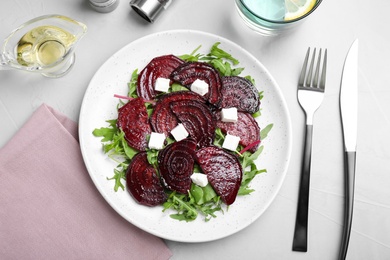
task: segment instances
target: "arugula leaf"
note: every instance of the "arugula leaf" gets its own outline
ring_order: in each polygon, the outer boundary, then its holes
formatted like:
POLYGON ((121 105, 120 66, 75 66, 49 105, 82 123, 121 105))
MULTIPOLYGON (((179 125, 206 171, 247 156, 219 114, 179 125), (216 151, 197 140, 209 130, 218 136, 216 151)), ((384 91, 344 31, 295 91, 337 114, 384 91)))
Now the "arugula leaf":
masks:
POLYGON ((224 76, 236 76, 240 74, 244 69, 245 68, 232 68, 231 64, 228 62, 218 58, 214 58, 209 61, 210 64, 215 68, 224 76))
POLYGON ((150 117, 154 109, 154 107, 153 103, 145 102, 145 106, 147 111, 148 116, 150 117))
POLYGON ((258 150, 254 153, 246 152, 240 157, 240 161, 242 165, 244 173, 243 174, 242 180, 238 194, 239 195, 247 195, 254 191, 254 190, 249 188, 250 183, 256 175, 266 172, 266 170, 264 169, 257 169, 257 167, 255 163, 255 160, 259 157, 263 150, 264 146, 260 146, 258 150))
POLYGON ((246 170, 243 175, 242 181, 238 192, 238 195, 247 195, 254 191, 254 189, 250 189, 250 187, 249 185, 256 175, 267 172, 266 169, 257 169, 257 167, 253 162, 250 167, 250 170, 246 170))
POLYGON ((224 141, 225 136, 220 128, 216 128, 215 132, 215 136, 213 144, 217 146, 222 147, 222 145, 224 141))
POLYGON ((137 150, 128 145, 127 141, 124 139, 124 135, 125 134, 121 135, 121 140, 124 153, 129 159, 132 159, 138 152, 137 150))
POLYGON ((157 166, 157 161, 158 153, 159 151, 154 149, 151 149, 147 150, 147 159, 149 163, 149 164, 157 166))
POLYGON ((222 206, 222 202, 209 183, 206 187, 202 187, 192 184, 188 195, 183 194, 179 194, 175 192, 170 193, 167 200, 163 205, 163 212, 169 209, 173 209, 176 213, 170 215, 170 217, 179 220, 188 222, 196 219, 199 213, 203 215, 206 221, 216 217, 215 212, 219 211, 223 211, 222 206))
MULTIPOLYGON (((243 77, 245 78, 252 82, 253 85, 257 85, 255 83, 255 79, 254 79, 249 75, 243 77)), ((261 100, 261 95, 260 98, 261 100)))
POLYGON ((264 96, 264 91, 259 91, 259 99, 262 100, 264 96))
POLYGON ((273 126, 273 124, 270 124, 268 125, 260 131, 261 140, 264 140, 268 135, 268 134, 272 128, 273 126))
POLYGON ((171 214, 170 217, 178 220, 191 221, 195 220, 197 218, 198 214, 197 210, 192 206, 190 201, 190 197, 183 194, 177 194, 176 192, 172 192, 165 203, 163 203, 163 208, 164 206, 163 212, 168 209, 172 208, 178 212, 175 214, 171 214))
MULTIPOLYGON (((252 114, 253 117, 256 118, 261 116, 261 107, 258 111, 252 114)), ((259 91, 258 93, 259 97, 259 100, 262 100, 263 96, 263 91, 259 91)))
POLYGON ((107 180, 114 180, 115 184, 114 189, 116 193, 120 187, 124 191, 124 186, 122 182, 125 178, 126 174, 126 170, 129 164, 129 161, 138 151, 128 145, 124 137, 124 132, 118 129, 116 125, 117 120, 107 120, 110 126, 106 127, 102 127, 98 129, 93 130, 93 135, 97 137, 103 137, 101 140, 103 147, 104 153, 108 154, 108 157, 120 164, 114 169, 114 175, 110 178, 107 177, 107 180))
POLYGON ((231 70, 231 72, 230 76, 237 76, 245 69, 243 68, 235 68, 231 70))
POLYGON ((231 71, 231 67, 229 63, 227 62, 225 62, 221 59, 211 59, 209 63, 215 68, 223 75, 230 75, 231 71))
POLYGON ((196 203, 193 204, 193 208, 194 206, 204 217, 206 222, 213 218, 217 217, 214 213, 218 211, 224 212, 223 211, 222 206, 222 202, 220 198, 216 193, 210 184, 209 184, 204 187, 200 187, 192 183, 192 187, 190 191, 189 196, 194 198, 194 194, 195 190, 197 189, 202 191, 202 196, 200 200, 196 203))
POLYGON ((207 202, 209 202, 218 196, 210 184, 208 183, 205 187, 201 187, 195 184, 192 184, 191 186, 190 193, 194 199, 194 200, 197 205, 201 205, 207 202))
POLYGON ((120 156, 125 154, 123 147, 123 143, 122 140, 124 137, 124 133, 122 132, 117 131, 113 136, 111 142, 103 143, 103 149, 104 153, 111 155, 118 155, 120 156))
POLYGON ((252 117, 256 118, 261 116, 261 110, 258 110, 258 111, 252 114, 252 117))
POLYGON ((220 42, 216 42, 211 48, 210 54, 218 58, 223 58, 231 61, 234 65, 238 65, 239 63, 239 61, 233 57, 232 56, 231 54, 219 48, 220 42))
POLYGON ((183 60, 190 62, 190 61, 194 62, 199 60, 199 58, 203 55, 201 54, 196 54, 196 52, 203 46, 199 45, 191 54, 186 54, 178 56, 183 60))
POLYGON ((106 142, 111 141, 113 140, 113 136, 115 135, 117 131, 116 124, 117 120, 106 120, 108 121, 105 121, 109 123, 109 127, 102 127, 98 129, 93 130, 93 135, 97 137, 103 137, 101 140, 101 142, 106 142))
POLYGON ((241 157, 239 158, 241 162, 243 169, 245 169, 249 166, 251 166, 258 157, 259 157, 262 152, 264 148, 264 147, 262 144, 254 154, 253 152, 253 154, 247 151, 248 152, 243 153, 241 157))
POLYGON ((115 184, 114 189, 116 193, 120 187, 123 191, 124 190, 124 186, 122 182, 122 180, 125 180, 126 172, 124 168, 121 169, 123 170, 118 170, 118 168, 116 169, 114 169, 114 176, 113 176, 110 178, 107 177, 107 180, 114 180, 115 182, 115 184))
POLYGON ((131 77, 130 81, 128 83, 128 96, 131 97, 136 98, 138 97, 137 93, 137 89, 138 73, 138 69, 135 69, 132 74, 131 77))
POLYGON ((189 91, 189 89, 185 87, 180 84, 176 83, 173 83, 171 86, 170 90, 171 92, 182 91, 189 91))
POLYGON ((185 54, 178 57, 189 62, 194 62, 202 60, 210 64, 220 72, 224 76, 238 76, 245 68, 232 68, 232 65, 238 65, 239 61, 236 59, 229 53, 218 47, 220 43, 219 41, 212 46, 210 51, 207 55, 197 54, 196 53, 201 47, 201 45, 194 50, 191 54, 185 54))
POLYGON ((194 185, 192 185, 191 188, 190 192, 193 197, 196 204, 200 205, 204 203, 204 194, 203 190, 200 186, 194 185))
POLYGON ((98 129, 93 129, 93 135, 97 137, 103 137, 101 140, 103 147, 104 153, 109 153, 109 155, 114 155, 125 156, 125 155, 131 159, 135 155, 136 151, 128 145, 124 137, 124 132, 118 129, 116 125, 117 120, 107 120, 110 126, 106 127, 102 127, 98 129))

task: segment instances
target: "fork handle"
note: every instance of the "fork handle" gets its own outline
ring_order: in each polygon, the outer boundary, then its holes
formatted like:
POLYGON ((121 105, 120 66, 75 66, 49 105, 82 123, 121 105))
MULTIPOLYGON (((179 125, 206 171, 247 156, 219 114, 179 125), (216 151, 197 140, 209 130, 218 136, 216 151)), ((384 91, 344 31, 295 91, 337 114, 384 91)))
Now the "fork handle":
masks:
POLYGON ((313 125, 307 123, 306 128, 305 141, 301 175, 298 201, 298 205, 296 219, 294 235, 293 244, 293 251, 307 252, 307 244, 308 222, 308 217, 309 195, 310 177, 311 155, 312 145, 313 125))

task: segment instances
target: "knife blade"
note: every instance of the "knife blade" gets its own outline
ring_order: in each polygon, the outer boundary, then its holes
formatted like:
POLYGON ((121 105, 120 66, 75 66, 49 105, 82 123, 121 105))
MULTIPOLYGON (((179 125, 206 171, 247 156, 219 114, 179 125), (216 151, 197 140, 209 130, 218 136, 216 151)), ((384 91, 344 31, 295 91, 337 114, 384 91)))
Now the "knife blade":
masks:
POLYGON ((342 237, 342 241, 339 255, 339 259, 345 259, 347 254, 352 223, 355 179, 356 157, 357 131, 358 107, 358 39, 356 39, 351 46, 346 57, 343 70, 340 93, 340 107, 345 151, 344 156, 345 199, 344 210, 344 223, 342 237))

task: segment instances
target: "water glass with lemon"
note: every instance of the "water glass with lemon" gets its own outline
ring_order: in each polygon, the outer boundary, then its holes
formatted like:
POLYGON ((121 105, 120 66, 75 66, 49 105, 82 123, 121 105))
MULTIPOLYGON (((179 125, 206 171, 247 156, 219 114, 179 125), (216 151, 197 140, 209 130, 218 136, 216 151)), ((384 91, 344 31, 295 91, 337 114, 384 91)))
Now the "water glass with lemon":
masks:
POLYGON ((247 25, 252 29, 261 34, 269 36, 281 34, 283 32, 288 31, 295 27, 303 21, 319 6, 322 0, 235 0, 237 9, 239 14, 247 25))

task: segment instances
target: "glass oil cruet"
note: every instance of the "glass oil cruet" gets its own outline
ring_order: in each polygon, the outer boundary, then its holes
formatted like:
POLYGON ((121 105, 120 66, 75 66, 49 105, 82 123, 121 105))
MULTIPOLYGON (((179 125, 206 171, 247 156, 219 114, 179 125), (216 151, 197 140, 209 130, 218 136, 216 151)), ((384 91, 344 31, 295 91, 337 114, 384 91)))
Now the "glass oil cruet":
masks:
POLYGON ((54 78, 63 76, 71 69, 75 61, 75 47, 77 43, 85 34, 87 30, 86 25, 82 23, 61 15, 45 15, 33 19, 23 24, 11 32, 9 36, 4 41, 0 55, 0 70, 15 69, 40 73, 45 76, 54 78))

